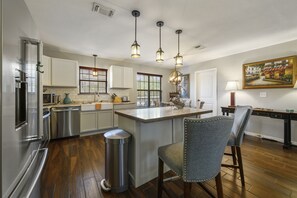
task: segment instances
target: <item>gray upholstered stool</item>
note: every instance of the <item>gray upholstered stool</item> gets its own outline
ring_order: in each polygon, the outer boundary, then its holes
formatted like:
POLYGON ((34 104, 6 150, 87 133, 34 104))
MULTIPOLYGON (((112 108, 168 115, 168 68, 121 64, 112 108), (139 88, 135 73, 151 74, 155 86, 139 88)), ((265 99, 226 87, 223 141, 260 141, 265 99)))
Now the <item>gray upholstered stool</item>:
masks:
POLYGON ((250 106, 237 106, 235 110, 234 117, 234 121, 229 140, 227 144, 227 146, 231 146, 231 154, 227 153, 224 154, 229 155, 231 155, 233 159, 233 165, 227 164, 222 164, 222 166, 226 167, 239 168, 242 186, 245 186, 244 174, 243 167, 241 152, 240 146, 241 146, 243 140, 244 132, 252 112, 252 107, 250 106), (237 160, 236 157, 236 153, 237 155, 237 160), (238 161, 238 166, 237 164, 238 161))
POLYGON ((162 197, 162 189, 166 190, 163 186, 163 167, 165 162, 178 176, 181 176, 184 182, 184 196, 189 198, 191 183, 194 182, 203 182, 211 179, 216 178, 216 181, 218 197, 223 197, 223 192, 220 173, 222 157, 230 135, 230 131, 233 123, 233 119, 225 116, 217 116, 210 118, 200 119, 188 118, 184 119, 184 142, 177 143, 159 147, 158 153, 159 157, 158 195, 158 197, 162 197))

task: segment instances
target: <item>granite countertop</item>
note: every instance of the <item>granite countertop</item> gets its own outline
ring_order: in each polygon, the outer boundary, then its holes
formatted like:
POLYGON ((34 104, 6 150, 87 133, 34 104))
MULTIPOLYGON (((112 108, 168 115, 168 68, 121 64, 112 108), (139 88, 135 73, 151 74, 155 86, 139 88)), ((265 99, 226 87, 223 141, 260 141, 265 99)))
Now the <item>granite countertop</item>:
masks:
MULTIPOLYGON (((82 105, 83 104, 85 103, 71 103, 72 104, 58 104, 46 105, 42 106, 45 108, 60 107, 77 107, 82 105)), ((131 104, 135 104, 135 102, 122 102, 120 103, 113 103, 113 105, 120 105, 131 104)), ((105 103, 107 102, 103 102, 101 103, 105 103)), ((86 104, 90 104, 88 103, 86 103, 86 104)), ((100 103, 102 102, 97 102, 100 103)), ((112 103, 111 101, 110 103, 112 103)))
POLYGON ((156 108, 135 109, 123 110, 119 110, 115 111, 116 114, 136 120, 143 122, 152 122, 164 120, 179 117, 183 117, 197 115, 201 114, 210 113, 213 111, 211 110, 207 110, 191 108, 186 107, 182 109, 173 109, 173 107, 158 107, 156 108))
POLYGON ((113 105, 120 105, 131 104, 135 104, 137 102, 121 102, 119 103, 113 103, 113 105))

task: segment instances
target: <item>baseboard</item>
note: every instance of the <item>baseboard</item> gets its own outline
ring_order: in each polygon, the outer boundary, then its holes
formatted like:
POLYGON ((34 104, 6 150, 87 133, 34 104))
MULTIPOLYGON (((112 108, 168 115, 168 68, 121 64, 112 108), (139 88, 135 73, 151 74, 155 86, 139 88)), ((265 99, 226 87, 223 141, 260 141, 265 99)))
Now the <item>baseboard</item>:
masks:
MULTIPOLYGON (((265 135, 259 134, 261 133, 251 132, 245 131, 245 134, 251 136, 262 138, 263 138, 276 141, 282 143, 285 141, 283 139, 271 136, 265 135)), ((297 146, 297 142, 293 141, 292 140, 292 145, 293 145, 297 146)))

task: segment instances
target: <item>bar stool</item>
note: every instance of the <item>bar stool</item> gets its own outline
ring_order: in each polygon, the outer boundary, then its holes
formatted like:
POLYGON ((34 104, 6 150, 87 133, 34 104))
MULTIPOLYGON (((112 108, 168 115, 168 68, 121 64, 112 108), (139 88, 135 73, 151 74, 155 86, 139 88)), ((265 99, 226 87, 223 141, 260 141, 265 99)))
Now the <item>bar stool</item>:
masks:
POLYGON ((220 173, 221 167, 221 163, 225 148, 230 135, 230 131, 233 123, 233 119, 225 116, 217 116, 203 119, 187 118, 184 119, 184 142, 181 142, 159 147, 158 151, 159 159, 158 192, 158 197, 162 197, 163 188, 168 195, 167 191, 163 186, 163 171, 164 163, 180 177, 181 177, 184 183, 184 197, 190 197, 191 182, 200 183, 215 178, 217 187, 217 191, 218 197, 223 197, 223 192, 220 173))
POLYGON ((245 185, 244 175, 243 166, 241 153, 241 149, 240 147, 242 143, 245 129, 246 129, 247 124, 252 113, 252 107, 250 106, 236 106, 235 112, 234 115, 234 122, 232 128, 230 137, 228 141, 227 146, 231 146, 231 153, 225 153, 225 155, 229 155, 232 156, 233 161, 233 165, 229 164, 222 164, 223 167, 228 167, 235 168, 240 170, 240 175, 241 181, 243 188, 245 185))

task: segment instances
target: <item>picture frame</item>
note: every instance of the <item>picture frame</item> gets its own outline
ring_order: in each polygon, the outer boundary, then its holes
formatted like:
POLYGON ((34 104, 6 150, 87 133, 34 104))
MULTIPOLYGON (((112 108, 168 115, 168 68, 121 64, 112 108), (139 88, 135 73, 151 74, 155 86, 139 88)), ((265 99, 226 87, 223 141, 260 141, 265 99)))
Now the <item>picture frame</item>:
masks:
POLYGON ((243 89, 250 89, 273 88, 292 88, 296 80, 296 56, 289 56, 285 57, 267 60, 256 62, 243 64, 243 89))
POLYGON ((180 82, 179 87, 178 90, 179 88, 180 97, 183 98, 190 98, 190 74, 184 74, 183 76, 182 74, 181 83, 180 82))

